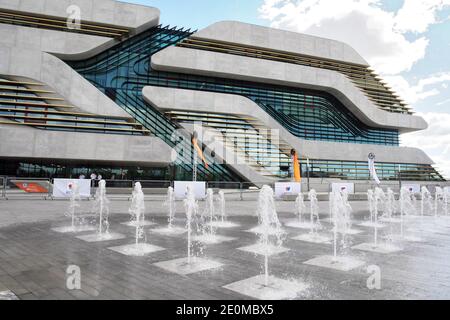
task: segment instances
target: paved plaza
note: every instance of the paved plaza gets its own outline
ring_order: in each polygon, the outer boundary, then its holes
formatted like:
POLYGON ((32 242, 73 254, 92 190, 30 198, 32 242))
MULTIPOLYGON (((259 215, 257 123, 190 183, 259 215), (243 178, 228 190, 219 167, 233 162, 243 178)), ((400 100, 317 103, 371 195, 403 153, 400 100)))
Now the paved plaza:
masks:
MULTIPOLYGON (((68 205, 67 201, 22 200, 16 199, 0 202, 0 299, 183 299, 210 300, 253 299, 245 294, 248 290, 232 290, 236 283, 262 275, 264 260, 262 256, 240 249, 254 245, 259 240, 256 234, 247 231, 257 226, 256 201, 227 201, 228 220, 239 226, 218 230, 218 234, 233 240, 204 246, 201 257, 214 262, 214 268, 184 274, 172 272, 161 267, 166 262, 186 258, 187 250, 186 234, 180 233, 171 236, 152 231, 167 226, 167 219, 161 197, 146 200, 146 219, 156 224, 145 226, 147 243, 152 245, 148 254, 139 257, 122 254, 118 248, 134 243, 135 229, 123 224, 129 221, 128 210, 130 203, 125 199, 111 201, 110 231, 126 237, 99 242, 86 242, 76 237, 93 233, 88 231, 76 235, 54 232, 53 228, 68 226, 71 222, 64 215, 68 205), (81 288, 77 290, 68 290, 66 269, 73 265, 79 267, 81 272, 81 288)), ((286 226, 294 218, 294 202, 279 202, 276 207, 285 232, 283 249, 269 257, 270 275, 305 287, 294 299, 450 299, 450 219, 443 217, 436 219, 432 217, 407 219, 405 230, 411 235, 423 238, 422 242, 398 242, 402 250, 391 253, 383 253, 357 249, 361 244, 373 242, 374 229, 358 225, 367 220, 369 215, 366 202, 352 202, 354 227, 363 232, 348 236, 349 242, 343 254, 364 264, 346 271, 315 265, 317 258, 333 255, 333 242, 317 243, 294 240, 309 231, 286 226), (374 266, 381 270, 381 289, 369 289, 367 283, 374 266)), ((319 234, 333 238, 332 227, 328 220, 328 202, 320 202, 320 211, 323 228, 319 234)), ((400 232, 398 223, 392 223, 377 231, 380 239, 387 235, 396 235, 400 232)), ((181 227, 185 225, 184 213, 181 203, 177 203, 177 217, 175 224, 181 227)), ((83 200, 81 210, 88 213, 93 203, 83 200)), ((200 201, 200 210, 206 205, 200 201)), ((198 244, 193 247, 199 251, 198 244)))

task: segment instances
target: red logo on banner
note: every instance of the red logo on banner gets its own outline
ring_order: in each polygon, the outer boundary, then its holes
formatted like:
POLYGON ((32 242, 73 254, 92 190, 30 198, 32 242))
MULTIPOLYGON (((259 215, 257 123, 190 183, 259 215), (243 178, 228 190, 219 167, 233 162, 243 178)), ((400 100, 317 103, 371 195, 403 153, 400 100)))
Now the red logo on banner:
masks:
POLYGON ((20 189, 26 192, 27 193, 48 193, 48 189, 36 183, 20 182, 16 182, 15 185, 20 189))

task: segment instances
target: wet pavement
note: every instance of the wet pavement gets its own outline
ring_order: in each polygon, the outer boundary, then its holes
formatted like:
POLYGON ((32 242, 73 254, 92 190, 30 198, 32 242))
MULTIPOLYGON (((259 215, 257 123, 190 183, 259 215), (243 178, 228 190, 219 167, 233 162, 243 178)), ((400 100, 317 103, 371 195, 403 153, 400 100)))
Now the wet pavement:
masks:
MULTIPOLYGON (((157 224, 145 228, 147 243, 164 249, 139 257, 128 256, 107 248, 133 244, 135 229, 121 223, 129 221, 127 201, 111 202, 110 231, 126 235, 124 239, 91 243, 80 240, 75 237, 92 233, 68 234, 53 232, 52 228, 69 225, 69 219, 62 215, 69 203, 34 200, 0 201, 0 297, 27 299, 181 299, 207 300, 250 299, 249 297, 223 287, 263 274, 263 256, 237 249, 256 244, 258 236, 246 231, 257 226, 257 218, 254 213, 256 202, 227 201, 227 211, 230 215, 229 221, 236 223, 239 227, 217 230, 219 235, 236 239, 214 245, 195 246, 195 252, 202 252, 201 257, 220 263, 220 267, 184 275, 174 273, 159 267, 157 263, 185 258, 187 253, 187 234, 167 235, 151 231, 166 226, 167 221, 161 201, 147 202, 147 219, 157 224), (69 266, 78 266, 81 273, 81 289, 69 290, 66 271, 69 266)), ((358 226, 362 233, 348 236, 346 248, 339 253, 366 262, 363 266, 347 272, 305 264, 310 259, 333 254, 333 244, 304 242, 291 239, 309 231, 284 226, 286 233, 283 247, 290 250, 270 256, 269 267, 271 275, 283 279, 303 282, 309 288, 298 295, 296 299, 450 299, 450 219, 427 217, 422 225, 420 218, 409 219, 405 228, 409 234, 422 237, 425 242, 398 242, 403 250, 390 254, 384 254, 351 249, 359 244, 372 242, 373 229, 358 226), (373 275, 367 269, 381 271, 381 289, 368 289, 368 279, 373 275), (420 224, 424 230, 418 232, 420 224)), ((278 202, 277 206, 280 218, 283 224, 293 219, 294 202, 278 202)), ((355 202, 354 226, 360 223, 368 217, 365 202, 355 202)), ((322 233, 332 236, 331 227, 327 220, 327 203, 321 203, 322 233)), ((384 236, 399 233, 399 223, 393 223, 378 231, 380 239, 384 236)), ((182 227, 185 223, 180 204, 177 225, 182 227)), ((87 201, 82 209, 88 211, 90 205, 87 201)))

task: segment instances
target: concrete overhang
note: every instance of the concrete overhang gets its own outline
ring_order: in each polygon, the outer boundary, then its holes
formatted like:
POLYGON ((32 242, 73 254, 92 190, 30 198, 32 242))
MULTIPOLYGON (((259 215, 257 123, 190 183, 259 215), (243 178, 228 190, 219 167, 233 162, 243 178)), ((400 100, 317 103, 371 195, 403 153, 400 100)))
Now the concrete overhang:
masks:
POLYGON ((429 126, 422 117, 411 115, 388 112, 380 109, 358 88, 345 76, 339 72, 311 67, 253 58, 180 47, 169 47, 152 56, 151 65, 156 70, 241 80, 299 88, 325 91, 331 94, 341 101, 347 108, 365 124, 372 127, 398 130, 402 133, 424 130, 429 126))
POLYGON ((221 41, 234 44, 238 44, 266 49, 317 57, 343 62, 357 64, 363 66, 369 66, 367 62, 351 47, 343 42, 304 34, 261 26, 235 21, 220 21, 205 28, 192 35, 193 38, 199 38, 214 41, 221 41))
POLYGON ((191 90, 147 86, 143 90, 144 99, 153 106, 164 111, 171 110, 175 110, 229 114, 240 116, 255 118, 265 125, 267 128, 279 130, 280 138, 294 148, 300 151, 303 156, 312 159, 350 161, 367 161, 367 157, 369 153, 375 153, 379 162, 396 163, 406 163, 433 164, 433 161, 420 149, 404 147, 396 147, 361 144, 338 143, 330 142, 304 140, 293 135, 255 103, 249 99, 238 95, 215 93, 191 90))
POLYGON ((121 163, 125 163, 137 165, 166 166, 172 162, 171 157, 172 149, 164 142, 160 138, 151 136, 135 136, 54 131, 42 130, 23 126, 11 125, 0 125, 0 157, 5 158, 47 159, 51 160, 56 159, 71 161, 93 161, 121 163))
MULTIPOLYGON (((103 25, 116 28, 127 29, 132 36, 159 25, 160 11, 156 8, 108 0, 10 0, 0 2, 0 9, 21 14, 34 14, 49 18, 68 18, 67 9, 73 4, 80 8, 81 19, 82 23, 99 23, 103 25)), ((2 24, 0 30, 0 44, 22 47, 54 54, 64 60, 79 60, 91 57, 107 49, 120 42, 120 40, 104 36, 67 32, 16 25, 2 24)))

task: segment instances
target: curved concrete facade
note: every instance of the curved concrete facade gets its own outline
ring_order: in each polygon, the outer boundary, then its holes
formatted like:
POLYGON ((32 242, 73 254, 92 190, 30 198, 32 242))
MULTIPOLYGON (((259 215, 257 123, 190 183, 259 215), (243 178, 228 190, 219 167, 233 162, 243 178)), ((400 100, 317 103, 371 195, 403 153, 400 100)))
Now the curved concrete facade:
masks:
POLYGON ((338 72, 316 68, 279 62, 206 51, 202 51, 179 47, 170 47, 153 55, 151 62, 154 69, 159 70, 227 78, 294 87, 327 91, 338 99, 354 114, 363 122, 369 126, 375 127, 397 129, 402 133, 427 129, 428 124, 420 117, 409 115, 393 113, 381 110, 372 102, 347 78, 338 72))
POLYGON ((23 77, 39 81, 45 84, 72 105, 77 107, 81 111, 97 114, 113 116, 129 116, 126 112, 95 87, 61 60, 54 56, 44 52, 17 47, 2 46, 0 49, 0 75, 7 75, 15 77, 23 77))
POLYGON ((27 127, 10 125, 0 125, 0 156, 7 158, 24 158, 32 160, 50 160, 54 159, 63 160, 118 162, 122 164, 129 163, 148 165, 156 165, 167 166, 171 161, 171 148, 161 140, 155 137, 141 136, 129 136, 66 132, 39 130, 27 127))
POLYGON ((116 43, 116 40, 110 38, 97 36, 66 32, 61 32, 53 30, 39 29, 21 26, 11 25, 3 25, 0 29, 0 42, 4 45, 14 47, 20 47, 25 49, 38 50, 44 52, 51 53, 63 59, 72 60, 87 58, 103 51, 116 43))
MULTIPOLYGON (((80 0, 76 1, 70 0, 10 0, 4 1, 0 0, 0 9, 4 9, 44 15, 52 17, 66 18, 69 14, 65 11, 71 5, 79 5, 81 12, 81 18, 83 22, 102 23, 130 30, 130 34, 137 34, 159 24, 160 11, 155 8, 107 0, 80 0)), ((89 58, 111 47, 120 41, 107 37, 45 29, 41 29, 23 26, 2 24, 0 31, 0 43, 7 45, 28 48, 54 54, 62 59, 69 60, 76 60, 89 58)))
POLYGON ((353 48, 346 44, 338 41, 287 31, 234 21, 220 21, 205 28, 194 34, 192 37, 240 44, 256 47, 305 55, 368 66, 368 64, 353 48))
MULTIPOLYGON (((79 60, 95 55, 118 43, 118 39, 107 37, 16 25, 0 24, 0 76, 6 76, 10 79, 29 82, 39 82, 45 85, 39 89, 54 91, 54 94, 44 94, 45 96, 63 98, 66 104, 74 106, 76 111, 97 115, 125 117, 132 120, 131 116, 62 60, 79 60)), ((0 157, 36 160, 62 160, 116 162, 122 164, 153 166, 167 166, 171 161, 171 148, 158 137, 146 136, 72 132, 48 131, 20 125, 0 125, 0 157)), ((26 14, 36 14, 52 17, 64 18, 68 16, 66 10, 69 5, 80 6, 82 22, 100 23, 119 28, 125 28, 133 35, 158 25, 160 13, 158 9, 108 0, 0 0, 0 8, 26 14)))
POLYGON ((49 16, 66 18, 68 16, 67 9, 70 5, 75 5, 80 8, 81 16, 81 20, 87 22, 94 22, 114 26, 129 28, 136 33, 146 29, 159 23, 160 11, 156 8, 145 6, 110 0, 0 0, 0 8, 9 10, 20 11, 28 13, 49 16))
POLYGON ((269 128, 279 130, 281 139, 300 152, 305 157, 313 159, 353 161, 367 161, 367 155, 372 152, 377 155, 377 160, 381 162, 396 163, 409 163, 432 164, 434 163, 422 150, 413 148, 380 146, 376 145, 353 144, 303 140, 293 135, 251 100, 239 95, 213 93, 200 91, 176 89, 149 86, 144 88, 143 93, 144 97, 149 103, 162 110, 178 110, 204 112, 211 112, 251 117, 257 119, 269 128))

